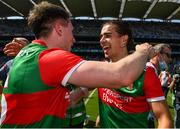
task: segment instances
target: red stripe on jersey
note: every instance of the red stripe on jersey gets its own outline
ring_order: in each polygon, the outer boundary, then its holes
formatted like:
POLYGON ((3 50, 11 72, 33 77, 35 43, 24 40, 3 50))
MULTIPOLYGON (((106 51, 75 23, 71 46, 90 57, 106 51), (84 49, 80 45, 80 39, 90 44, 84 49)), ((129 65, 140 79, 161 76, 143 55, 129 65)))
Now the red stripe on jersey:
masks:
POLYGON ((108 105, 119 109, 125 112, 130 113, 141 113, 146 112, 150 110, 149 105, 146 100, 145 96, 135 97, 128 96, 120 93, 121 92, 117 92, 106 88, 99 88, 99 97, 103 103, 107 104, 108 105))
POLYGON ((32 43, 36 43, 40 44, 44 46, 46 46, 46 43, 43 41, 39 39, 35 39, 37 40, 33 40, 32 43))
POLYGON ((5 120, 4 119, 3 124, 31 124, 31 123, 40 121, 41 119, 47 115, 55 116, 60 118, 64 118, 68 104, 69 100, 66 98, 64 97, 67 96, 69 94, 68 90, 63 87, 56 87, 55 89, 51 90, 44 91, 36 93, 26 94, 5 94, 5 98, 8 103, 7 104, 7 112, 5 120))

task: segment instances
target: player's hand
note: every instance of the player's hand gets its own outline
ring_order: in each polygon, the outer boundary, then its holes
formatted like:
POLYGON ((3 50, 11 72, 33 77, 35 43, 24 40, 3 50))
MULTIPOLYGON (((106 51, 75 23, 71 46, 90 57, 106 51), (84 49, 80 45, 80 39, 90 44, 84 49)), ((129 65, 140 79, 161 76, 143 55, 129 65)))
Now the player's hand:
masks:
POLYGON ((142 43, 144 44, 136 45, 136 52, 139 52, 145 54, 149 60, 150 59, 153 58, 156 54, 154 48, 152 47, 153 46, 147 43, 142 43))
POLYGON ((3 48, 4 53, 8 56, 16 56, 23 47, 26 46, 27 42, 19 39, 18 38, 14 38, 13 41, 5 45, 4 50, 3 48))

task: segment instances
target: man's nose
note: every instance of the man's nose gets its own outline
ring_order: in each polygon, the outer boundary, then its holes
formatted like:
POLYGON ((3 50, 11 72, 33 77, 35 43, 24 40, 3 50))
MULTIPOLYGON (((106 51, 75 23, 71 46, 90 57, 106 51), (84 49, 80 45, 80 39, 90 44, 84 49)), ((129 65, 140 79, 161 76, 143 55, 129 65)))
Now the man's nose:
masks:
POLYGON ((104 44, 105 40, 104 36, 103 38, 102 36, 100 39, 100 44, 104 44))

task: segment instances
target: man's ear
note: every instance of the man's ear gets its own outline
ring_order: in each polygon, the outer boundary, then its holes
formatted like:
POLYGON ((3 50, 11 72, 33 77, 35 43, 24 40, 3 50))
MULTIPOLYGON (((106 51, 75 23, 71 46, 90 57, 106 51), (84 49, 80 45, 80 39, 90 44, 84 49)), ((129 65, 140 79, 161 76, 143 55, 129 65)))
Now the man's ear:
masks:
POLYGON ((124 35, 123 34, 122 39, 121 47, 123 47, 127 46, 128 42, 128 35, 124 35))
POLYGON ((57 34, 61 36, 62 34, 62 25, 57 22, 54 24, 54 28, 57 34))
POLYGON ((123 38, 123 42, 127 44, 125 45, 127 45, 129 37, 127 36, 129 35, 124 35, 123 38))
POLYGON ((157 57, 159 61, 160 60, 161 62, 162 58, 162 55, 159 53, 157 53, 157 57))

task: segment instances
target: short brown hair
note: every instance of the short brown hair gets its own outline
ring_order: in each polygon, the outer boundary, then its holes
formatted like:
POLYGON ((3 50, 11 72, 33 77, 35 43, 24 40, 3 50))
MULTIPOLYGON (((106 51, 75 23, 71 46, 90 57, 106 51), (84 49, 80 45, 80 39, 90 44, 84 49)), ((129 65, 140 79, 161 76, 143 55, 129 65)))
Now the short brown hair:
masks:
POLYGON ((159 43, 160 44, 156 44, 154 47, 154 48, 157 54, 158 53, 163 54, 164 52, 164 48, 169 48, 171 51, 171 48, 169 44, 159 43))
POLYGON ((58 19, 61 19, 63 22, 65 26, 66 24, 64 23, 68 23, 69 19, 69 14, 61 7, 44 1, 34 6, 32 10, 29 12, 28 23, 29 27, 31 28, 34 33, 37 39, 38 38, 42 36, 48 36, 49 34, 52 30, 52 26, 54 22, 58 19))

